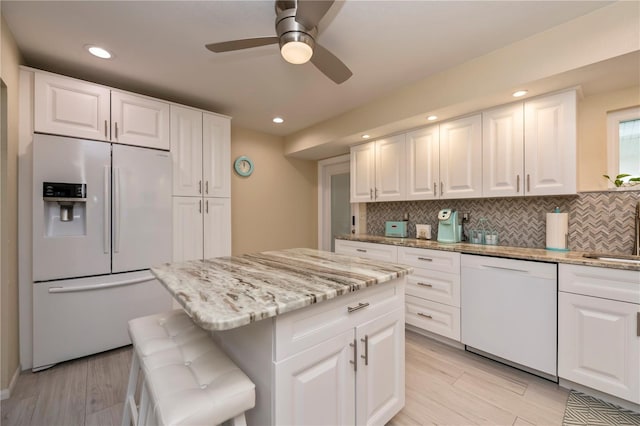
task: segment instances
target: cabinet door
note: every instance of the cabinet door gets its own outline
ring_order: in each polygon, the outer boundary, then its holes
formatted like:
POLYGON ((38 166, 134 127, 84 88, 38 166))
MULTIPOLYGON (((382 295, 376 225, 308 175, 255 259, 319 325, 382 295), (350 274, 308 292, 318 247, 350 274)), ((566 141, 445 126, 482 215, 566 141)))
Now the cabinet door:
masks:
POLYGON ((228 198, 204 198, 204 259, 215 257, 231 256, 231 200, 228 198))
POLYGON ((495 197, 524 195, 524 142, 523 103, 518 103, 487 111, 482 113, 483 119, 483 137, 482 142, 483 156, 483 193, 483 197, 495 197))
POLYGON ((144 97, 116 91, 111 91, 111 113, 112 129, 111 138, 113 142, 166 150, 170 150, 170 108, 169 104, 144 97))
POLYGON ((406 136, 407 163, 405 167, 407 174, 406 199, 411 200, 422 200, 439 198, 438 184, 439 180, 439 126, 435 125, 427 128, 408 133, 406 136))
POLYGON ((354 356, 354 333, 351 329, 320 344, 287 359, 275 365, 275 401, 278 401, 275 408, 275 425, 353 425, 355 416, 355 373, 352 361, 358 362, 354 356))
POLYGON ((404 310, 400 308, 356 328, 356 337, 359 347, 359 362, 356 377, 356 425, 384 425, 403 408, 405 400, 404 383, 405 374, 404 333, 404 310))
POLYGON ((526 195, 541 195, 576 194, 576 97, 575 90, 525 102, 525 151, 526 195))
POLYGON ((400 135, 387 138, 375 142, 375 182, 374 195, 375 201, 401 201, 405 199, 406 191, 406 172, 405 135, 400 135))
POLYGON ((202 132, 203 116, 202 112, 192 109, 171 105, 170 111, 171 117, 171 151, 173 163, 173 196, 200 196, 202 192, 202 169, 203 165, 202 150, 202 132))
POLYGON ((64 77, 41 73, 35 73, 34 120, 34 130, 38 132, 98 140, 109 140, 108 132, 110 117, 110 106, 109 89, 104 87, 82 81, 64 77))
POLYGON ((182 261, 199 259, 203 259, 203 217, 202 212, 203 206, 203 202, 202 198, 190 197, 173 197, 173 261, 182 261))
POLYGON ((472 116, 441 124, 440 127, 440 192, 441 198, 465 198, 480 197, 482 193, 482 149, 481 114, 472 116))
POLYGON ((558 363, 558 376, 563 378, 621 398, 636 403, 640 403, 640 332, 639 328, 640 305, 568 293, 559 292, 558 363))
POLYGON ((350 183, 351 195, 350 200, 352 203, 363 202, 369 202, 374 200, 373 192, 375 184, 375 142, 369 143, 352 147, 350 151, 350 183))
POLYGON ((203 172, 202 176, 203 180, 204 188, 203 192, 205 196, 218 197, 230 197, 230 121, 228 118, 206 113, 203 113, 203 119, 202 162, 203 172))

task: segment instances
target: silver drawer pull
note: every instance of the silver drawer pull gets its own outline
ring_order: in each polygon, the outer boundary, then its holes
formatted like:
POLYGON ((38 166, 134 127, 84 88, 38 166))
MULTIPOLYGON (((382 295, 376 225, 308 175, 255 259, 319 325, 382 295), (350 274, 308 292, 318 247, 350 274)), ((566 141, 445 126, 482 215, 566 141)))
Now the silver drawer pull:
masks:
POLYGON ((432 258, 418 257, 418 260, 432 262, 433 260, 432 258))
POLYGON ((417 285, 422 286, 428 287, 431 288, 433 287, 433 285, 429 283, 417 282, 417 285))
POLYGON ((364 253, 368 252, 367 251, 366 249, 362 249, 358 248, 357 250, 356 248, 356 251, 364 253))
POLYGON ((359 303, 358 306, 354 307, 349 307, 348 305, 348 313, 351 313, 369 306, 369 303, 367 302, 365 303, 359 303))
POLYGON ((417 315, 430 319, 432 319, 432 316, 430 315, 419 312, 418 311, 417 315))

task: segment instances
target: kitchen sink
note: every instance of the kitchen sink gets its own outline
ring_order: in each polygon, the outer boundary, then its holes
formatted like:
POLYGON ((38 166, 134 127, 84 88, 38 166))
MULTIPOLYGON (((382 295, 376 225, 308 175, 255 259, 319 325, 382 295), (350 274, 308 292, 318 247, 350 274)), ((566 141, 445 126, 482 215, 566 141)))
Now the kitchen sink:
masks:
POLYGON ((613 262, 627 263, 636 264, 640 264, 640 256, 634 255, 629 255, 606 253, 584 253, 583 257, 587 258, 613 262))

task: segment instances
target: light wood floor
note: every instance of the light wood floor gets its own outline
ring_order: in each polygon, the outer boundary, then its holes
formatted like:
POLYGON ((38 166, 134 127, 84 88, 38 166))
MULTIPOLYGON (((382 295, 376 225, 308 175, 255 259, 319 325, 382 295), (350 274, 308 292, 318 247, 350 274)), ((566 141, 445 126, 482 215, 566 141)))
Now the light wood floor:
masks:
MULTIPOLYGON (((388 425, 425 425, 429 424, 464 425, 480 424, 493 425, 561 425, 568 393, 553 383, 464 351, 452 348, 414 333, 406 331, 406 406, 388 425)), ((132 350, 128 347, 57 365, 48 370, 37 373, 26 372, 20 375, 12 396, 1 404, 1 426, 27 425, 32 426, 119 425, 132 350)))

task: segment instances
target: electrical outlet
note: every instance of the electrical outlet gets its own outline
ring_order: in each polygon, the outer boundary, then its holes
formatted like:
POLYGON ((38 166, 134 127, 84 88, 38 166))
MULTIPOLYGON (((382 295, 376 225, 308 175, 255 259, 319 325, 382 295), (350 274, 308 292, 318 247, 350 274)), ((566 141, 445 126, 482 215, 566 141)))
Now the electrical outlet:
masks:
POLYGON ((463 212, 462 214, 462 218, 463 222, 468 222, 470 219, 470 213, 468 212, 463 212))

